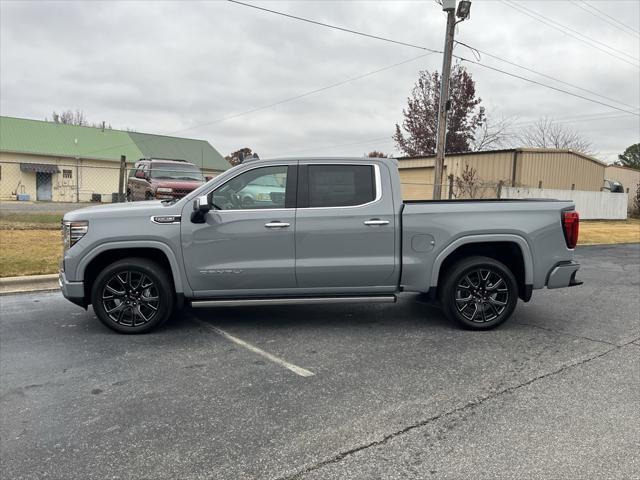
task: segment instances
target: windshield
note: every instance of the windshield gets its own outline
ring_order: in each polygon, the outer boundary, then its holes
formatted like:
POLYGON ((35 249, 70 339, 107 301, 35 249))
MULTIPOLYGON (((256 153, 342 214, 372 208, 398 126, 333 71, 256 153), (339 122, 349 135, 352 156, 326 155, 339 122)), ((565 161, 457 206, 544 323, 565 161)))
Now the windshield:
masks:
POLYGON ((198 168, 192 165, 183 165, 162 164, 158 165, 154 165, 151 169, 151 178, 158 179, 185 180, 200 181, 204 181, 204 177, 198 168))

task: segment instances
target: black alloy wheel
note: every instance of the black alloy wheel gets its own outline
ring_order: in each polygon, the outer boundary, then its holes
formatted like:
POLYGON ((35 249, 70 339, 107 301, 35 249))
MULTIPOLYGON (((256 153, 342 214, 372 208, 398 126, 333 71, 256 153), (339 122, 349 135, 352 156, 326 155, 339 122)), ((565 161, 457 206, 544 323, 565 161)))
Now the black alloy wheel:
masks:
POLYGON ((142 258, 128 258, 113 263, 100 272, 93 285, 91 298, 94 311, 102 323, 111 328, 122 333, 142 333, 147 332, 161 325, 169 316, 173 308, 173 299, 174 295, 171 281, 163 267, 152 261, 142 258))
POLYGON ((448 316, 467 328, 477 330, 486 330, 498 326, 510 317, 515 309, 518 297, 518 288, 516 280, 513 274, 506 265, 494 259, 487 257, 469 257, 456 262, 445 274, 445 279, 441 294, 442 305, 448 316))

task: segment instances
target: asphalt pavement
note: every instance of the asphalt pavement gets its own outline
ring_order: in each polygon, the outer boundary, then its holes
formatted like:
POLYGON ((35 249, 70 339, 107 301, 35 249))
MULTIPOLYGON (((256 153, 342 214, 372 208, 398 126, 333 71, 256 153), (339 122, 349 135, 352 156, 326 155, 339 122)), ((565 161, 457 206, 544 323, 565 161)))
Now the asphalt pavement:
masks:
POLYGON ((638 447, 640 443, 640 245, 581 247, 576 255, 583 266, 578 277, 586 283, 576 288, 536 291, 530 304, 520 304, 512 320, 495 330, 483 333, 460 330, 434 308, 407 294, 396 304, 225 308, 185 311, 156 332, 137 336, 121 336, 102 326, 92 314, 64 300, 59 293, 24 294, 0 297, 0 444, 2 478, 109 479, 233 479, 258 478, 342 479, 346 478, 549 479, 640 478, 638 447))

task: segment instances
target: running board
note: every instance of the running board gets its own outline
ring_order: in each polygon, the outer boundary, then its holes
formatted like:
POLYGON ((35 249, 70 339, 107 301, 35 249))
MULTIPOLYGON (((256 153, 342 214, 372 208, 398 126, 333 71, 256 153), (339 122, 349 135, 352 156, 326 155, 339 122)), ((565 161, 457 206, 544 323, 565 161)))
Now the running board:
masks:
POLYGON ((238 306, 283 305, 331 304, 346 303, 395 303, 398 298, 394 295, 378 295, 376 296, 346 296, 324 297, 295 297, 273 298, 256 298, 234 299, 210 300, 191 300, 191 306, 195 308, 202 308, 238 306))

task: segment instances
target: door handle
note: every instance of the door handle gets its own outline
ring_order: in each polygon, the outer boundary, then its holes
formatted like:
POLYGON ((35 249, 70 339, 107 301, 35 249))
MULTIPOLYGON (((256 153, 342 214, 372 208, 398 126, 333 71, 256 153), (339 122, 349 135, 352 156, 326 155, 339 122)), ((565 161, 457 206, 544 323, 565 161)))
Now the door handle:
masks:
POLYGON ((290 226, 290 224, 288 223, 276 221, 271 221, 273 222, 266 223, 265 226, 267 228, 286 228, 290 226))
POLYGON ((371 226, 377 226, 388 225, 390 222, 387 220, 373 219, 369 219, 371 220, 364 221, 364 225, 371 226))

